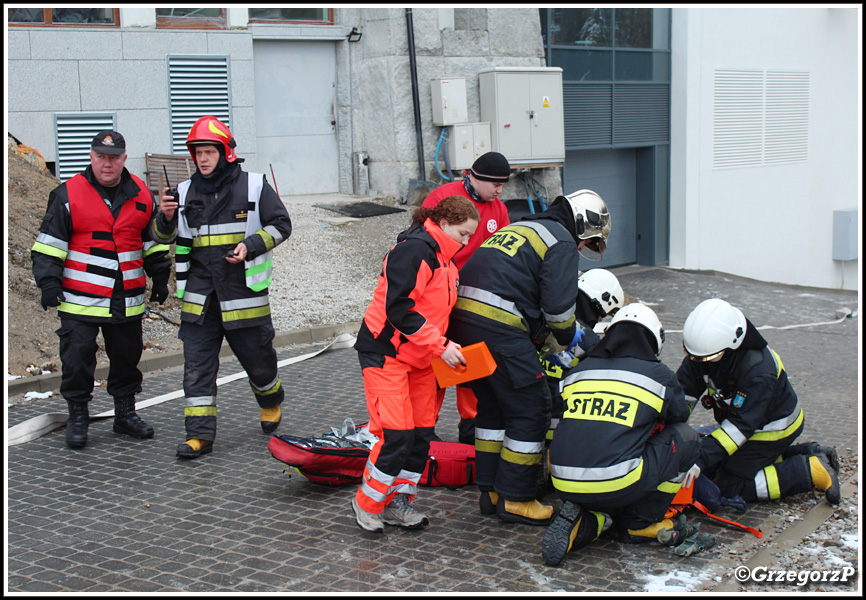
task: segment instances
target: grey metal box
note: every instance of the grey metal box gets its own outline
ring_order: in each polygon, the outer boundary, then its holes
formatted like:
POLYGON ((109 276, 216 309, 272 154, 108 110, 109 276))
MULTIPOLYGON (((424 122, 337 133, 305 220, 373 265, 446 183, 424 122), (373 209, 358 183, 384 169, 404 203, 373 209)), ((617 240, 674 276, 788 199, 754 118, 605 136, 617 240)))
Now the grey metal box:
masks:
POLYGON ((833 213, 833 260, 852 260, 858 258, 858 209, 835 210, 833 213))

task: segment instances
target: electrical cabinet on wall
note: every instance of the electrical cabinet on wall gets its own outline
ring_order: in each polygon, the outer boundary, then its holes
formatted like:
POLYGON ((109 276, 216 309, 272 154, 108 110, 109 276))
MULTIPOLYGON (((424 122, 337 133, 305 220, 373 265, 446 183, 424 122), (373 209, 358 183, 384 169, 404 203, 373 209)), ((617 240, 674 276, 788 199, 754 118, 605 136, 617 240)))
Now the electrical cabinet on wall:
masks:
POLYGON ((562 69, 558 67, 499 67, 479 72, 481 120, 490 122, 492 150, 502 153, 512 165, 525 165, 563 163, 565 158, 562 80, 562 69))
POLYGON ((490 123, 466 123, 448 127, 448 135, 445 146, 451 170, 460 171, 470 168, 477 158, 491 150, 490 123))
POLYGON ((468 122, 468 115, 465 78, 450 78, 446 79, 431 79, 431 94, 433 109, 433 125, 438 126, 445 126, 468 122))

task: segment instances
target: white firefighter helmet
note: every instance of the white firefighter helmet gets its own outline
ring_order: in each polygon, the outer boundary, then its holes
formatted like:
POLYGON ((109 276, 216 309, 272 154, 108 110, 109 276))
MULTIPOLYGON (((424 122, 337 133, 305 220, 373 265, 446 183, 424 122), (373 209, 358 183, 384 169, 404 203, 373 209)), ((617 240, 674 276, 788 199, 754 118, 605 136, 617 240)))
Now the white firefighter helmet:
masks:
POLYGON ((655 353, 657 357, 660 354, 665 337, 663 326, 654 311, 647 305, 637 302, 633 302, 620 309, 613 318, 607 329, 608 333, 618 323, 628 321, 637 323, 645 327, 652 335, 656 342, 655 353))
POLYGON ((624 294, 621 286, 615 275, 606 269, 596 268, 584 272, 579 278, 579 290, 587 295, 599 318, 615 314, 623 306, 624 294))
POLYGON ((747 325, 746 318, 742 312, 725 301, 718 298, 714 298, 703 301, 690 313, 685 322, 683 330, 683 348, 692 360, 702 362, 718 360, 726 349, 735 350, 740 346, 745 336, 747 325))
POLYGON ((603 199, 596 192, 586 189, 582 189, 564 197, 571 209, 576 223, 576 231, 580 240, 589 240, 581 251, 581 255, 590 260, 597 261, 602 260, 611 227, 611 219, 609 211, 603 199))

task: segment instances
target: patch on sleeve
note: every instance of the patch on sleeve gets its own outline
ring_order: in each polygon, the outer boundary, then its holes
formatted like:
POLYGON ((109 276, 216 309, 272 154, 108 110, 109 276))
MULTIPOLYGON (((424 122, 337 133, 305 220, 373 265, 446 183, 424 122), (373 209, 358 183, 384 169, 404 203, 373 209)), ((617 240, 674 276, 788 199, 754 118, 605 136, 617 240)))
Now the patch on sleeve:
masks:
POLYGON ((740 392, 738 392, 735 396, 732 401, 732 405, 737 408, 741 408, 743 405, 747 395, 740 392))

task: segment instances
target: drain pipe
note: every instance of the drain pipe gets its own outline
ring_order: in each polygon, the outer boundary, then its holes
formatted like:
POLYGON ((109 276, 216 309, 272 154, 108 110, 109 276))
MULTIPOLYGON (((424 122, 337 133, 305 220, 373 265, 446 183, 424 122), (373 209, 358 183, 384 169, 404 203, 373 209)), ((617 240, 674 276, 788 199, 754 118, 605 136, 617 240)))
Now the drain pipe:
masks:
POLYGON ((420 176, 421 181, 426 179, 424 160, 422 132, 420 108, 416 63, 413 21, 411 8, 406 8, 407 31, 410 63, 415 122, 416 130, 416 139, 420 176))

